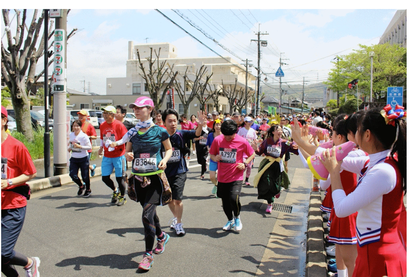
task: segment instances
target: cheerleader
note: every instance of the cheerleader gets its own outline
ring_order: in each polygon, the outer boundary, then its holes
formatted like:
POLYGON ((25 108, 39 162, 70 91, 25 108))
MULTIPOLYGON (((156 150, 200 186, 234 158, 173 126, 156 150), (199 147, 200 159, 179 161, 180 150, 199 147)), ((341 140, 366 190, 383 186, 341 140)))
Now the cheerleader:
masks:
MULTIPOLYGON (((388 105, 381 111, 375 109, 369 110, 359 118, 357 131, 355 135, 356 141, 361 149, 369 154, 369 162, 363 170, 363 175, 360 179, 355 190, 347 196, 343 189, 340 172, 342 163, 337 161, 334 154, 334 148, 332 158, 329 150, 325 150, 322 162, 330 174, 333 200, 336 216, 345 217, 358 212, 356 223, 356 234, 359 247, 353 277, 364 276, 406 276, 406 251, 399 236, 398 227, 403 205, 403 196, 406 189, 406 136, 405 124, 402 119, 406 114, 401 106, 396 105, 394 110, 388 105), (394 157, 397 153, 397 162, 394 157)), ((358 168, 365 163, 357 162, 358 168)), ((364 157, 356 160, 366 160, 368 157, 364 157)))

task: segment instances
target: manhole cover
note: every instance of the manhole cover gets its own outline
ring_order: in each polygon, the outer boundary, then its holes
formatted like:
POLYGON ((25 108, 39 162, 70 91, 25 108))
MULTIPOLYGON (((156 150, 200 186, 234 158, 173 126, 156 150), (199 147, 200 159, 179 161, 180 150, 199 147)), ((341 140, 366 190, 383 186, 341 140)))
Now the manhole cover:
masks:
POLYGON ((272 210, 279 211, 279 212, 292 213, 292 206, 288 205, 281 204, 277 203, 273 203, 272 206, 272 210))

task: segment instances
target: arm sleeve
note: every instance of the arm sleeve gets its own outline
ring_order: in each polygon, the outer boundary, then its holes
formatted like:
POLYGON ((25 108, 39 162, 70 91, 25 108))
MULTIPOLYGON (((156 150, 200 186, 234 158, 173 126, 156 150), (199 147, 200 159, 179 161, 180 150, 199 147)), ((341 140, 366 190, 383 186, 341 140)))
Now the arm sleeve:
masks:
POLYGON ((320 187, 323 191, 324 190, 328 189, 331 184, 331 180, 329 176, 327 180, 319 180, 320 187))
POLYGON ((343 160, 341 166, 342 169, 353 173, 359 174, 362 172, 361 171, 365 165, 366 161, 370 159, 369 158, 368 156, 359 156, 361 157, 356 156, 350 152, 343 160))
POLYGON ((309 169, 309 167, 307 163, 307 161, 303 155, 298 148, 298 153, 300 158, 302 162, 304 167, 308 169, 309 169))
POLYGON ((394 189, 396 182, 396 173, 394 169, 391 165, 384 163, 375 165, 366 175, 361 183, 353 192, 346 196, 345 191, 341 189, 333 190, 332 195, 335 212, 338 217, 345 217, 368 205, 380 197, 394 189))
POLYGON ((264 140, 261 144, 257 150, 258 151, 255 151, 257 155, 261 155, 265 152, 267 143, 267 140, 264 140))

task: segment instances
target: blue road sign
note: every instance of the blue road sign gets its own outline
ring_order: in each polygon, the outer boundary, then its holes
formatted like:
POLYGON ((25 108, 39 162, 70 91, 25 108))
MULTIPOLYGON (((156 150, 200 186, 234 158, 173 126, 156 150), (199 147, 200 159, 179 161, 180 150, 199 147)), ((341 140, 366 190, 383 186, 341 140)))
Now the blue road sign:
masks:
POLYGON ((394 108, 397 104, 401 106, 403 105, 403 87, 388 87, 387 90, 387 104, 389 104, 394 108))
POLYGON ((281 68, 280 66, 275 74, 275 77, 284 77, 284 73, 281 68))

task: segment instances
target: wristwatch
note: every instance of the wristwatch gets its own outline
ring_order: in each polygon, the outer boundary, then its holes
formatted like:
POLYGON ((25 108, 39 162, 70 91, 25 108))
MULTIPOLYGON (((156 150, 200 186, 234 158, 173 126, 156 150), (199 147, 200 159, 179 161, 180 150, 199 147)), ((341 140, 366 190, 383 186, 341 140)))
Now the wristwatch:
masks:
POLYGON ((8 186, 12 186, 13 184, 13 183, 11 179, 7 179, 7 182, 8 186))

